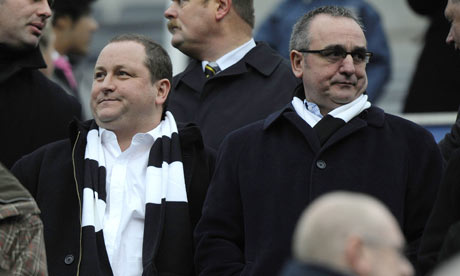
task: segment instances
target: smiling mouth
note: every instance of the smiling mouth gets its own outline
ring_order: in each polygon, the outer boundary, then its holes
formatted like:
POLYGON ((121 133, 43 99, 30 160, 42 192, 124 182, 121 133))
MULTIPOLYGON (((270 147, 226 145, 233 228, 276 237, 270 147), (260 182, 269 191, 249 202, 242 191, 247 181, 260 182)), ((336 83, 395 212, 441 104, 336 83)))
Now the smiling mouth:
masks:
POLYGON ((355 86, 355 83, 351 82, 336 82, 335 84, 341 85, 354 86, 355 86))
POLYGON ((99 104, 100 104, 104 102, 109 102, 118 101, 118 99, 101 99, 96 102, 99 104))

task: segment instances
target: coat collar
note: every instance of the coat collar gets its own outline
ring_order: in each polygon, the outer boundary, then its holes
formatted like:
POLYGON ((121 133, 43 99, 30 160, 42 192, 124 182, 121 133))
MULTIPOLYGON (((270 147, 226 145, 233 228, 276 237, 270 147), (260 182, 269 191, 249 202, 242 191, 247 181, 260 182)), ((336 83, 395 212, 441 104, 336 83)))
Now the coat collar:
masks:
POLYGON ((32 50, 24 51, 15 51, 3 45, 0 45, 0 49, 2 52, 2 57, 0 60, 0 83, 6 80, 21 70, 26 69, 34 69, 45 68, 46 64, 44 60, 38 46, 32 50))
MULTIPOLYGON (((199 128, 196 124, 192 123, 177 123, 179 137, 181 142, 181 147, 186 148, 192 147, 193 145, 200 149, 204 148, 204 144, 202 136, 199 128)), ((95 123, 94 119, 89 120, 85 121, 81 121, 76 118, 70 123, 69 131, 72 144, 74 144, 79 132, 81 136, 85 137, 84 140, 86 140, 86 135, 90 129, 92 124, 95 123)))
MULTIPOLYGON (((371 106, 370 108, 365 110, 360 114, 356 117, 351 120, 348 124, 355 124, 358 122, 364 122, 368 125, 374 127, 383 127, 384 122, 385 118, 385 114, 383 110, 375 106, 371 106)), ((288 103, 284 108, 270 115, 265 119, 264 124, 264 130, 268 129, 278 121, 287 116, 293 116, 289 113, 296 113, 292 103, 288 103)), ((294 94, 302 99, 306 98, 305 97, 303 92, 304 90, 303 84, 299 84, 295 89, 294 94)))
POLYGON ((290 260, 285 266, 280 276, 298 276, 305 275, 328 276, 351 276, 351 275, 337 270, 320 265, 309 263, 302 263, 298 261, 290 260))
POLYGON ((173 87, 175 90, 178 85, 182 83, 201 93, 206 82, 225 77, 247 73, 251 67, 261 74, 268 77, 274 72, 280 63, 285 60, 266 44, 262 42, 257 42, 257 45, 247 53, 243 59, 225 70, 224 70, 211 79, 206 79, 202 70, 201 61, 196 60, 192 60, 185 70, 175 77, 173 87))

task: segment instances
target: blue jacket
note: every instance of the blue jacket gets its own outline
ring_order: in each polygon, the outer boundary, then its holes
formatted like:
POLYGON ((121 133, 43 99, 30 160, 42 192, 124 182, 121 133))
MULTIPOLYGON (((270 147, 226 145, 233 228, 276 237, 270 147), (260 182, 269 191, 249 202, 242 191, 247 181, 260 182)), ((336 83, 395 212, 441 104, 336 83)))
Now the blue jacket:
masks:
POLYGON ((421 127, 409 121, 385 113, 375 106, 364 111, 333 134, 322 147, 314 130, 300 118, 290 104, 283 109, 262 120, 235 131, 224 140, 218 155, 216 169, 205 201, 202 217, 195 231, 196 248, 195 263, 201 275, 276 275, 289 255, 293 230, 301 213, 310 202, 322 194, 336 190, 346 190, 366 193, 380 199, 395 216, 401 227, 408 243, 407 254, 414 264, 421 236, 435 199, 441 174, 441 158, 439 150, 431 134, 421 127))
POLYGON ((361 19, 366 30, 365 34, 368 42, 368 49, 374 53, 366 69, 369 82, 367 89, 367 93, 370 100, 374 102, 382 94, 384 86, 390 78, 391 70, 391 60, 390 51, 380 17, 376 10, 365 1, 361 0, 285 0, 281 2, 261 25, 261 27, 256 31, 255 40, 265 41, 273 48, 279 52, 284 57, 289 57, 289 42, 292 28, 299 18, 309 11, 321 6, 330 5, 336 5, 343 6, 355 12, 361 19))

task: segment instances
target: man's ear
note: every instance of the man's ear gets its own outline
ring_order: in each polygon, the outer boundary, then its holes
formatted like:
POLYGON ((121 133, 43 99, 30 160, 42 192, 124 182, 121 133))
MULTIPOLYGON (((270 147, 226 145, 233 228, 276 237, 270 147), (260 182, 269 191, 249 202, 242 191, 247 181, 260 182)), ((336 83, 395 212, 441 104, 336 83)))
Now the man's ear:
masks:
POLYGON ((72 28, 73 22, 72 18, 70 16, 66 15, 62 16, 61 16, 55 20, 55 23, 54 28, 61 31, 67 30, 72 28))
POLYGON ((215 0, 217 4, 216 19, 217 21, 221 20, 229 13, 232 6, 232 0, 215 0))
POLYGON ((157 93, 156 97, 155 102, 157 105, 164 105, 162 104, 166 101, 170 91, 171 85, 170 81, 167 79, 159 79, 155 84, 156 89, 157 87, 157 93))
POLYGON ((371 264, 366 256, 365 249, 363 241, 359 237, 355 236, 350 236, 347 240, 345 246, 345 262, 350 270, 357 275, 368 275, 369 271, 371 270, 370 266, 371 264))
POLYGON ((291 67, 294 74, 297 78, 302 78, 304 72, 304 66, 303 66, 305 61, 304 57, 302 53, 296 50, 292 50, 290 53, 290 55, 291 67))

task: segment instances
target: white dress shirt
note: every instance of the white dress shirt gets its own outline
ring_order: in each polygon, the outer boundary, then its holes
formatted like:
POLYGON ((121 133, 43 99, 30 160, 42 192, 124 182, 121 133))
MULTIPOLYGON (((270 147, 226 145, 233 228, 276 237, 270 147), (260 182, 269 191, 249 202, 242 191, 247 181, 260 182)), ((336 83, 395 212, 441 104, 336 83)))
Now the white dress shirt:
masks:
MULTIPOLYGON (((222 71, 233 65, 243 58, 249 51, 255 47, 256 47, 256 43, 252 37, 250 40, 237 48, 229 52, 215 61, 218 65, 221 71, 222 71)), ((205 67, 209 62, 210 61, 208 61, 202 61, 202 68, 204 73, 205 67)))
POLYGON ((106 187, 107 191, 106 206, 106 210, 103 222, 103 231, 105 244, 110 263, 115 276, 120 275, 124 276, 141 275, 143 270, 142 261, 142 251, 144 227, 146 198, 145 195, 145 178, 149 153, 154 141, 155 133, 160 130, 158 127, 147 133, 138 133, 133 137, 131 145, 123 152, 121 152, 115 133, 106 129, 100 128, 100 132, 103 150, 106 162, 106 187))

